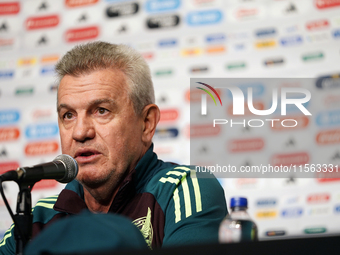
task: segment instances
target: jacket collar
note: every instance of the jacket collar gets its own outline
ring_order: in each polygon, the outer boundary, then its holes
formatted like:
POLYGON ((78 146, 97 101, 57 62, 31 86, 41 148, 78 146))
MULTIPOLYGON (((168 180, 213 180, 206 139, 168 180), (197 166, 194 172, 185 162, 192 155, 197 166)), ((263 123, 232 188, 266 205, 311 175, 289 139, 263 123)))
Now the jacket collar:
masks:
MULTIPOLYGON (((117 212, 132 198, 134 194, 142 192, 145 185, 151 178, 163 162, 158 160, 157 156, 153 151, 153 143, 140 160, 134 170, 130 174, 126 176, 120 189, 117 193, 113 201, 109 210, 111 212, 117 212)), ((73 181, 67 184, 65 188, 60 193, 56 202, 54 206, 54 210, 71 214, 79 214, 82 210, 87 209, 84 199, 84 192, 83 187, 77 180, 73 180, 73 181)))

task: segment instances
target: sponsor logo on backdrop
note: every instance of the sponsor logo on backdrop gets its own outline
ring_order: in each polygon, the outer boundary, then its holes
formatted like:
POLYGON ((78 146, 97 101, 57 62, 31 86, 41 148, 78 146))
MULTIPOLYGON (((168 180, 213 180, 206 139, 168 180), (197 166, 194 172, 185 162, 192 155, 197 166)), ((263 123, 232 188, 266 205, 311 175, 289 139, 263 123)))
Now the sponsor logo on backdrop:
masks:
POLYGON ((55 74, 55 69, 54 65, 52 66, 47 66, 43 67, 40 69, 40 73, 42 76, 53 75, 55 74))
POLYGON ((164 103, 168 103, 166 102, 170 99, 165 95, 164 94, 160 95, 159 97, 157 97, 156 101, 163 104, 164 103))
POLYGON ((336 205, 334 208, 334 212, 337 214, 339 214, 340 212, 340 205, 336 205))
POLYGON ((155 132, 155 136, 153 136, 157 139, 169 139, 178 137, 179 132, 177 128, 157 128, 155 132))
POLYGON ((137 3, 124 3, 122 4, 109 6, 106 10, 106 13, 109 18, 121 17, 122 16, 127 16, 135 14, 139 11, 139 4, 137 3))
POLYGON ((91 5, 96 3, 100 0, 65 0, 65 5, 68 7, 77 7, 91 5))
POLYGON ((316 87, 320 89, 327 89, 340 88, 340 74, 334 74, 332 75, 322 76, 317 79, 316 83, 316 87))
POLYGON ((147 12, 155 12, 172 11, 178 9, 180 5, 180 0, 148 0, 145 5, 145 8, 147 12))
POLYGON ((18 110, 14 110, 15 109, 11 110, 0 110, 0 125, 7 125, 14 124, 18 122, 20 118, 20 112, 18 110))
POLYGON ((0 70, 0 80, 3 79, 9 79, 14 78, 14 70, 0 70))
POLYGON ((264 211, 258 211, 255 215, 257 216, 255 217, 261 219, 266 218, 276 218, 278 213, 276 210, 268 210, 264 211))
POLYGON ((15 91, 15 95, 18 96, 26 96, 34 94, 34 87, 20 87, 22 88, 17 88, 15 91))
POLYGON ((162 48, 174 47, 177 46, 178 42, 177 39, 163 39, 159 41, 158 44, 159 47, 162 48))
POLYGON ((324 127, 328 127, 340 124, 340 110, 333 110, 335 111, 331 111, 323 112, 319 113, 316 117, 316 124, 319 126, 324 127))
POLYGON ((265 235, 269 237, 274 236, 283 236, 287 233, 286 232, 285 230, 268 230, 270 231, 266 231, 265 234, 265 235))
MULTIPOLYGON (((318 183, 323 183, 336 182, 340 181, 340 172, 337 171, 338 168, 335 165, 331 166, 333 165, 322 164, 320 167, 322 170, 322 172, 319 172, 315 173, 315 176, 318 183)), ((319 170, 319 166, 318 168, 319 170)))
POLYGON ((326 28, 330 27, 329 26, 329 21, 325 19, 320 20, 312 21, 311 21, 307 23, 306 24, 307 31, 308 30, 312 31, 326 28))
POLYGON ((161 146, 155 146, 155 153, 158 154, 170 154, 174 152, 174 149, 172 147, 168 146, 164 146, 160 147, 161 146))
POLYGON ((338 39, 339 37, 340 39, 340 29, 337 29, 333 31, 333 37, 338 39))
POLYGON ((3 50, 8 50, 13 49, 13 47, 15 43, 15 38, 5 38, 7 39, 0 38, 0 49, 3 50))
POLYGON ((299 165, 303 165, 307 163, 308 163, 310 158, 308 153, 306 152, 302 152, 298 153, 280 154, 273 155, 271 159, 272 165, 277 166, 281 166, 299 165))
POLYGON ((259 207, 275 207, 277 204, 277 199, 275 198, 268 198, 266 199, 260 199, 256 201, 256 206, 259 207))
POLYGON ((239 32, 231 32, 227 34, 228 41, 229 40, 247 40, 251 38, 252 36, 250 32, 246 31, 243 31, 239 32))
POLYGON ((25 25, 26 25, 26 29, 29 30, 39 29, 55 27, 59 24, 59 16, 57 15, 51 15, 47 16, 33 17, 27 19, 25 25))
POLYGON ((35 156, 48 154, 52 154, 57 152, 59 148, 59 146, 58 142, 54 141, 44 141, 40 142, 36 142, 28 143, 25 147, 25 155, 28 156, 35 156))
POLYGON ((219 136, 221 129, 219 126, 213 127, 212 128, 211 124, 203 124, 199 125, 191 124, 190 127, 190 138, 201 137, 219 136))
POLYGON ((239 139, 231 140, 229 143, 228 148, 231 153, 237 153, 253 151, 259 151, 263 150, 265 144, 263 139, 261 138, 253 138, 251 139, 239 139))
POLYGON ((317 134, 316 139, 317 143, 321 145, 333 144, 340 143, 340 129, 336 129, 334 130, 321 131, 317 134))
POLYGON ((177 120, 179 116, 179 111, 176 109, 163 109, 165 110, 160 110, 160 122, 173 121, 177 120))
POLYGON ((267 29, 262 29, 255 31, 256 38, 257 37, 261 37, 259 38, 265 37, 276 36, 277 31, 276 30, 275 28, 265 28, 267 29))
POLYGON ((186 18, 187 23, 192 26, 209 25, 218 23, 222 21, 223 17, 223 15, 221 11, 219 10, 207 10, 209 11, 204 11, 192 12, 188 13, 187 17, 186 18))
POLYGON ((145 60, 152 60, 154 57, 154 53, 152 52, 141 52, 141 54, 145 60))
POLYGON ((203 51, 201 48, 195 47, 197 48, 184 49, 181 51, 181 55, 184 57, 188 57, 201 55, 203 51))
POLYGON ((303 43, 303 39, 302 36, 298 35, 293 35, 295 36, 290 36, 284 37, 280 39, 280 42, 282 46, 294 46, 299 45, 303 43))
POLYGON ((24 66, 28 66, 35 65, 37 63, 37 59, 36 57, 32 57, 30 58, 22 58, 18 59, 17 64, 20 67, 24 66))
POLYGON ((190 73, 194 74, 201 73, 205 73, 209 72, 209 68, 208 66, 204 66, 198 67, 200 66, 196 67, 198 66, 190 68, 190 73))
POLYGON ((310 208, 308 211, 308 215, 313 216, 318 216, 322 215, 324 216, 328 214, 328 216, 331 212, 331 208, 328 206, 322 206, 324 207, 320 207, 310 208))
POLYGON ((50 37, 47 37, 46 35, 42 35, 36 38, 38 39, 34 41, 36 41, 36 46, 40 46, 44 45, 44 46, 48 45, 50 41, 50 37))
POLYGON ((330 198, 330 194, 328 193, 318 193, 316 194, 312 194, 307 197, 307 203, 312 204, 321 203, 325 203, 329 202, 330 198))
POLYGON ((208 54, 217 54, 217 53, 219 54, 225 52, 226 52, 226 47, 224 46, 209 46, 211 47, 207 47, 206 52, 208 54))
POLYGON ((53 84, 49 86, 49 92, 56 93, 58 88, 58 84, 53 84))
POLYGON ((226 69, 231 70, 229 71, 240 70, 245 69, 247 66, 246 62, 232 62, 234 63, 230 63, 226 64, 226 69))
POLYGON ((301 217, 303 213, 303 208, 299 207, 296 207, 292 208, 287 208, 282 210, 281 215, 284 218, 294 218, 301 217))
POLYGON ((298 196, 291 196, 293 197, 288 197, 285 199, 285 203, 288 204, 295 204, 299 202, 300 202, 300 197, 298 196))
POLYGON ((0 24, 0 31, 1 33, 6 32, 7 32, 9 28, 8 25, 6 21, 5 21, 1 23, 0 24))
POLYGON ((173 75, 173 70, 171 69, 158 69, 160 70, 156 70, 154 73, 154 76, 159 77, 168 77, 173 75))
POLYGON ((235 185, 236 189, 256 189, 260 187, 259 184, 259 179, 255 178, 238 178, 240 179, 235 179, 235 185))
POLYGON ((316 33, 309 35, 306 36, 306 41, 311 42, 318 42, 329 41, 330 37, 329 33, 323 32, 325 33, 316 33))
POLYGON ((315 227, 313 228, 308 228, 304 229, 304 233, 307 234, 319 234, 327 232, 327 229, 324 227, 315 227))
POLYGON ((45 10, 44 11, 49 9, 49 5, 47 5, 47 3, 43 1, 44 2, 40 2, 42 3, 38 6, 37 10, 38 8, 38 12, 39 11, 45 10))
POLYGON ((28 125, 25 130, 25 134, 27 138, 31 139, 35 139, 52 137, 58 134, 59 131, 58 126, 56 123, 49 123, 47 124, 36 124, 28 125))
POLYGON ((6 147, 5 147, 1 149, 0 150, 0 158, 7 157, 8 153, 6 149, 6 147))
POLYGON ((283 58, 270 58, 272 59, 268 59, 264 61, 264 65, 268 67, 276 66, 280 66, 284 64, 284 62, 285 62, 283 58))
POLYGON ((90 26, 92 27, 78 28, 74 29, 70 29, 66 31, 65 38, 66 42, 74 42, 88 40, 97 38, 99 35, 99 28, 96 26, 90 26))
POLYGON ((7 171, 11 170, 15 170, 19 167, 19 163, 15 161, 12 161, 8 162, 0 162, 0 174, 2 174, 7 171))
POLYGON ((233 16, 238 20, 247 20, 257 18, 259 18, 261 14, 261 10, 257 8, 243 8, 245 7, 237 9, 233 12, 233 16))
POLYGON ((45 55, 41 57, 40 62, 43 64, 50 64, 54 63, 52 64, 56 63, 59 59, 59 55, 45 55))
POLYGON ((4 142, 8 141, 17 140, 19 138, 20 134, 20 130, 16 127, 8 127, 4 128, 0 128, 0 142, 4 142))
POLYGON ((276 40, 264 40, 262 41, 256 42, 255 44, 255 48, 261 49, 265 48, 269 48, 276 47, 277 45, 277 44, 276 40))
POLYGON ((147 26, 149 29, 168 28, 178 26, 180 22, 180 17, 177 15, 163 14, 165 15, 157 16, 153 16, 148 18, 147 21, 147 26))
POLYGON ((299 12, 297 6, 293 3, 288 3, 288 5, 282 10, 285 15, 294 13, 298 13, 299 12))
POLYGON ((206 42, 209 43, 224 43, 226 39, 226 36, 223 34, 210 34, 205 37, 206 42))
POLYGON ((234 44, 233 47, 236 51, 239 51, 244 50, 248 47, 243 43, 236 43, 238 44, 234 44))
POLYGON ((41 119, 50 118, 52 116, 53 112, 53 110, 51 109, 36 109, 38 110, 34 110, 31 115, 33 120, 37 120, 41 119))
POLYGON ((340 0, 315 0, 315 4, 318 9, 322 9, 335 7, 340 6, 340 0))
POLYGON ((15 14, 19 13, 20 9, 20 2, 2 2, 4 3, 0 3, 0 15, 8 15, 15 14))
POLYGON ((49 189, 57 187, 58 183, 56 180, 42 180, 38 182, 34 185, 32 190, 49 189))
POLYGON ((304 62, 315 61, 320 60, 324 58, 324 54, 321 52, 316 52, 312 53, 304 54, 302 55, 302 59, 304 62))

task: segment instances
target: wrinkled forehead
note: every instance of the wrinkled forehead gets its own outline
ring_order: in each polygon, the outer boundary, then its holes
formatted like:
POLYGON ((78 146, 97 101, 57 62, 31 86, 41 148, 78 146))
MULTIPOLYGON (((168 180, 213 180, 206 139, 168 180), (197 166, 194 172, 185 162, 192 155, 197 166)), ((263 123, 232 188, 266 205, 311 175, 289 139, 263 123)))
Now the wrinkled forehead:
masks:
POLYGON ((104 69, 106 70, 93 71, 93 72, 75 76, 73 75, 65 75, 61 80, 58 86, 57 97, 57 105, 59 105, 61 100, 63 101, 72 99, 71 95, 75 98, 81 97, 85 97, 89 99, 96 99, 95 97, 105 98, 127 97, 129 94, 129 88, 125 74, 121 70, 104 69))

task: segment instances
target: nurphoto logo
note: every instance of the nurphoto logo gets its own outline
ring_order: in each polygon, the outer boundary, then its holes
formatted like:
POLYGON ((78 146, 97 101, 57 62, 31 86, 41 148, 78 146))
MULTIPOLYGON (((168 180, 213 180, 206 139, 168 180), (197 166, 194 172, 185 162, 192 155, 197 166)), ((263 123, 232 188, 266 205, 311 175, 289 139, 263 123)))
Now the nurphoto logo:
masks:
MULTIPOLYGON (((245 115, 245 104, 251 113, 258 116, 268 116, 276 112, 278 108, 282 111, 279 113, 283 116, 287 116, 287 106, 295 106, 306 116, 311 116, 311 114, 304 105, 310 101, 311 97, 311 92, 307 89, 300 87, 280 87, 280 94, 277 87, 272 87, 271 100, 271 107, 268 109, 257 109, 254 107, 253 94, 253 89, 250 85, 247 89, 245 94, 241 88, 233 85, 219 86, 212 86, 206 83, 200 82, 195 82, 202 85, 207 88, 195 87, 207 93, 201 95, 201 115, 207 115, 207 94, 212 98, 216 106, 218 106, 215 96, 218 98, 221 106, 223 106, 221 98, 216 89, 218 89, 223 92, 228 89, 232 96, 232 112, 234 116, 240 116, 245 115), (294 99, 288 96, 294 94, 294 99)), ((297 120, 293 119, 265 119, 265 121, 271 122, 273 127, 275 121, 281 121, 282 127, 294 127, 298 125, 297 120), (292 126, 287 124, 287 123, 293 122, 292 126)), ((232 128, 232 124, 242 124, 246 127, 246 121, 233 123, 233 120, 228 121, 227 119, 222 118, 220 119, 213 119, 213 127, 230 123, 232 128)), ((264 125, 264 121, 260 119, 250 119, 248 122, 248 126, 253 127, 261 127, 264 125), (256 125, 253 123, 260 123, 256 125)))

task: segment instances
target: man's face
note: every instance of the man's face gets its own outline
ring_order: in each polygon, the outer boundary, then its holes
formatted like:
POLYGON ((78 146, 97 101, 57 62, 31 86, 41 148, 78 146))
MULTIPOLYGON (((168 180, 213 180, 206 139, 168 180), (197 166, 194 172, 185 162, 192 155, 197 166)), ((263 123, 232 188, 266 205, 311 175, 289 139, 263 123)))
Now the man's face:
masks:
POLYGON ((134 168, 136 164, 145 152, 141 138, 143 130, 143 119, 135 114, 132 103, 128 95, 128 87, 126 83, 125 75, 119 70, 105 69, 76 77, 68 75, 64 76, 60 83, 58 93, 58 121, 61 141, 62 153, 67 154, 75 158, 79 166, 79 170, 77 178, 80 182, 88 187, 93 188, 99 187, 107 184, 110 186, 116 186, 126 173, 134 168))

